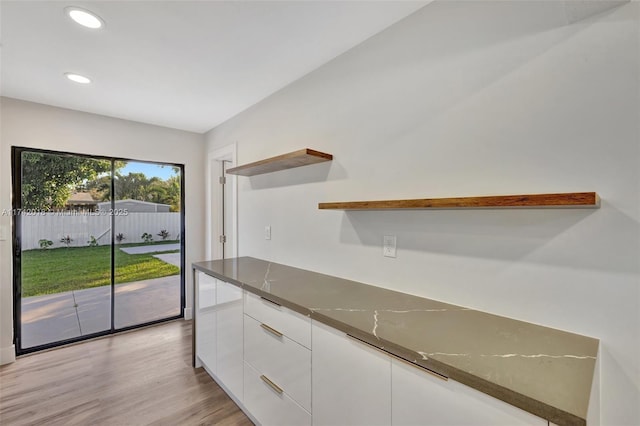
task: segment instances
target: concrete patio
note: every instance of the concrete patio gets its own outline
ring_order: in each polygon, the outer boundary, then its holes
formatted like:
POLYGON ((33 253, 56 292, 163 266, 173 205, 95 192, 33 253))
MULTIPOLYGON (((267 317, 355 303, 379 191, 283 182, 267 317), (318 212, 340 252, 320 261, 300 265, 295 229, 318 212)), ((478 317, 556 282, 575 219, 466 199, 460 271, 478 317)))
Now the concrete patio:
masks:
POLYGON ((128 247, 119 247, 119 251, 120 250, 128 254, 139 254, 152 253, 162 251, 167 251, 180 250, 180 243, 175 243, 173 244, 151 245, 147 245, 128 247))
MULTIPOLYGON (((62 340, 86 335, 111 329, 111 302, 110 285, 93 288, 47 295, 22 298, 22 347, 27 348, 62 340)), ((172 275, 167 277, 116 285, 115 289, 114 316, 116 329, 178 315, 180 311, 180 275, 172 275)), ((162 255, 167 262, 179 265, 179 253, 162 255)))

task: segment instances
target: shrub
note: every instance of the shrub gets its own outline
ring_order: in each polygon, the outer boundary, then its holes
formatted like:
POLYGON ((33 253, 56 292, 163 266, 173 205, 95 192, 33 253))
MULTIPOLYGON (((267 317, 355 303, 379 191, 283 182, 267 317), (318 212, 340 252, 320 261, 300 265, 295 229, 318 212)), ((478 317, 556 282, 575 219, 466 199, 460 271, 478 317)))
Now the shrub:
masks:
POLYGON ((167 239, 169 237, 170 233, 166 230, 162 229, 157 235, 161 237, 163 241, 167 239))
POLYGON ((115 237, 116 241, 120 244, 125 238, 123 234, 122 233, 118 233, 115 237))
POLYGON ((88 241, 87 242, 90 248, 91 247, 96 247, 98 246, 98 242, 96 238, 92 235, 90 236, 90 240, 88 241))
POLYGON ((67 247, 68 248, 73 240, 69 235, 66 236, 60 239, 60 242, 66 245, 67 247))
POLYGON ((151 243, 153 240, 153 236, 150 234, 146 232, 144 233, 143 233, 141 237, 144 242, 147 243, 151 243))
POLYGON ((39 245, 41 249, 47 249, 54 244, 53 243, 51 240, 45 239, 40 239, 39 241, 39 245))

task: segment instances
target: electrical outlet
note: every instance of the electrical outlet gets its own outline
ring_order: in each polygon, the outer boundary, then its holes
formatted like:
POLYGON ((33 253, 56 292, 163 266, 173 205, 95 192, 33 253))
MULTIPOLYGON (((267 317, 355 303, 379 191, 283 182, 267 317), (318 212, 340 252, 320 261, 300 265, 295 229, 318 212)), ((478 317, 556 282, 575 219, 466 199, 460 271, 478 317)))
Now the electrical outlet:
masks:
POLYGON ((388 257, 396 258, 396 237, 395 235, 391 236, 387 235, 383 237, 383 256, 388 257))
POLYGON ((264 233, 265 236, 265 240, 271 240, 271 226, 265 226, 264 233))

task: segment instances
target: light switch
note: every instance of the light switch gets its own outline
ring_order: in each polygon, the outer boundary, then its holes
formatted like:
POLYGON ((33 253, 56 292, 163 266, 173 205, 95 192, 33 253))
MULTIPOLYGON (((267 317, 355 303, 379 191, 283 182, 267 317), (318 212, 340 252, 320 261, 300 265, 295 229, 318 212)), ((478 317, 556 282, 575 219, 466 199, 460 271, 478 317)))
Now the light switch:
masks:
POLYGON ((388 235, 383 237, 383 255, 386 257, 390 257, 395 258, 396 256, 396 237, 395 235, 391 236, 388 236, 388 235))
POLYGON ((271 238, 271 227, 269 226, 265 226, 264 232, 265 238, 265 240, 270 240, 271 238))

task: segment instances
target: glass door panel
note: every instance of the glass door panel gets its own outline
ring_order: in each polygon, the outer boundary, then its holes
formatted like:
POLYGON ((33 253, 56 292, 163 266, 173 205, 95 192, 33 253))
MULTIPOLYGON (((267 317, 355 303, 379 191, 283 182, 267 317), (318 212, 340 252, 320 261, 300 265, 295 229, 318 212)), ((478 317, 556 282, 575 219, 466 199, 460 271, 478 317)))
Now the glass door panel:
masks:
POLYGON ((182 197, 182 168, 177 166, 133 161, 127 161, 114 175, 115 202, 107 207, 113 212, 115 243, 115 265, 114 326, 119 329, 182 315, 182 197))
POLYGON ((16 309, 19 316, 18 352, 45 346, 111 330, 111 222, 109 217, 97 214, 95 196, 86 186, 87 182, 111 172, 111 161, 66 154, 60 154, 26 150, 14 151, 14 171, 17 175, 17 194, 14 206, 17 236, 16 245, 19 300, 16 309))

